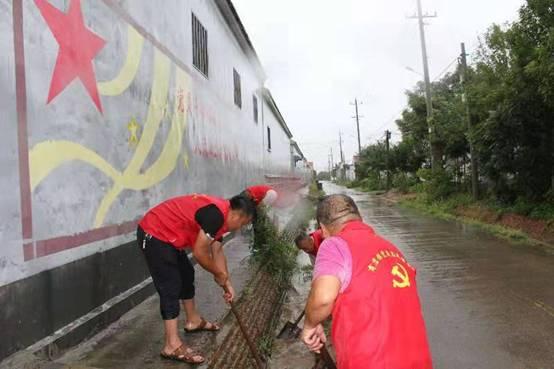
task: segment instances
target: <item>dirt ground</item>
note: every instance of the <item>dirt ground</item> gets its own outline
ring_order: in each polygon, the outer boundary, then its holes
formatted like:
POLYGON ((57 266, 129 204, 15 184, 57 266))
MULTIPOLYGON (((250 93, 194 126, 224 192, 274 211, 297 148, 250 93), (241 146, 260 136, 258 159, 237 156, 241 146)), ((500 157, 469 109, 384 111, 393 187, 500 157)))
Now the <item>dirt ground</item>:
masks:
MULTIPOLYGON (((452 215, 463 218, 477 221, 492 225, 498 225, 507 228, 523 232, 531 238, 540 242, 554 246, 554 221, 550 221, 538 219, 534 219, 521 215, 513 213, 505 213, 501 214, 491 209, 477 205, 472 205, 468 206, 458 206, 452 215)), ((418 196, 414 193, 402 193, 394 191, 390 191, 380 195, 391 202, 397 203, 403 200, 411 200, 418 196)))

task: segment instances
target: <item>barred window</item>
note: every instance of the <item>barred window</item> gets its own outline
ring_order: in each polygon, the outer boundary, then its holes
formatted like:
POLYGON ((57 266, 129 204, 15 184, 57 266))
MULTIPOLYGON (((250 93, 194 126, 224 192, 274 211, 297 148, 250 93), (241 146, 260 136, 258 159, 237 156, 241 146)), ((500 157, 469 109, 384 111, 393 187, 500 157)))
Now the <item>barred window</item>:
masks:
POLYGON ((254 94, 253 97, 253 116, 255 123, 258 123, 258 101, 256 96, 254 94))
POLYGON ((193 65, 203 74, 208 77, 209 73, 208 52, 208 37, 207 32, 196 16, 192 12, 192 32, 193 54, 193 65))
POLYGON ((240 76, 238 72, 234 69, 233 69, 234 89, 234 101, 236 105, 240 108, 242 108, 241 84, 240 76))

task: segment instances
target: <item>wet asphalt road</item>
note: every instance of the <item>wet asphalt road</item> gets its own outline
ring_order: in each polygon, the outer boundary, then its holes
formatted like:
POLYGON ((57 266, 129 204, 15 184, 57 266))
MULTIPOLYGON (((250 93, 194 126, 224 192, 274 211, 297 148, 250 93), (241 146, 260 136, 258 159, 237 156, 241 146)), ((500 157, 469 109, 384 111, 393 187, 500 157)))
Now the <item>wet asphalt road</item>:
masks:
POLYGON ((554 369, 554 253, 524 245, 518 245, 492 236, 474 227, 455 222, 439 220, 392 204, 385 199, 328 183, 323 183, 326 194, 345 193, 353 197, 359 207, 365 221, 374 227, 377 232, 398 246, 418 272, 418 286, 429 337, 435 369, 554 369))

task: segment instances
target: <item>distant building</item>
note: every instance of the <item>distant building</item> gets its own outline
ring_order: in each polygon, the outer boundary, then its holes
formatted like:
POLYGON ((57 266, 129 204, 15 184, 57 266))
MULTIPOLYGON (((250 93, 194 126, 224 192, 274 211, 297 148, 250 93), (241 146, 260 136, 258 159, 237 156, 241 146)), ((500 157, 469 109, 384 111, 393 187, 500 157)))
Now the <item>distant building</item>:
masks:
POLYGON ((353 164, 345 164, 345 174, 346 180, 350 181, 354 181, 356 178, 355 169, 355 165, 353 164))

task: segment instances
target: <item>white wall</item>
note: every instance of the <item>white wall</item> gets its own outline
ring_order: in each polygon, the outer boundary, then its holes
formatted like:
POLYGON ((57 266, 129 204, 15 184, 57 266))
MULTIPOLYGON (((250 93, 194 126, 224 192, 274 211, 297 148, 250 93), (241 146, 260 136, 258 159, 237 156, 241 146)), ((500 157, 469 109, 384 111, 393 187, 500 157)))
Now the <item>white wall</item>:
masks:
POLYGON ((266 174, 273 175, 282 175, 290 172, 291 166, 291 152, 290 139, 282 127, 277 118, 275 113, 273 112, 268 103, 264 99, 264 123, 266 127, 270 127, 271 131, 271 150, 268 150, 267 137, 267 128, 265 128, 265 154, 265 168, 266 174))
MULTIPOLYGON (((288 137, 265 106, 265 116, 272 133, 272 150, 269 154, 264 146, 265 126, 262 120, 262 98, 258 91, 263 84, 212 0, 130 0, 117 2, 149 35, 141 35, 139 29, 101 1, 82 1, 82 11, 86 27, 107 42, 93 61, 103 112, 96 108, 81 81, 75 80, 48 104, 47 97, 58 53, 59 46, 39 8, 34 1, 23 1, 23 30, 25 54, 28 148, 31 182, 32 224, 31 257, 24 258, 19 195, 20 182, 14 76, 15 69, 10 0, 0 0, 0 85, 0 103, 6 144, 0 146, 0 157, 5 170, 0 183, 0 237, 4 247, 0 248, 0 286, 122 244, 133 239, 133 232, 121 233, 116 227, 136 220, 149 208, 169 197, 189 192, 205 192, 229 197, 250 184, 263 182, 265 174, 289 174, 290 152, 288 137), (208 31, 209 62, 210 66, 208 80, 192 66, 191 10, 208 31), (56 250, 60 238, 81 238, 99 231, 110 234, 104 238, 56 250), (141 60, 128 85, 118 79, 128 57, 141 60), (235 106, 233 99, 233 67, 241 74, 242 110, 235 106), (253 121, 252 94, 258 94, 259 124, 253 121), (138 143, 132 144, 129 123, 138 123, 138 143), (128 55, 129 45, 141 44, 137 55, 128 55), (157 101, 154 91, 156 84, 165 87, 157 101), (102 85, 110 85, 120 91, 109 93, 102 89, 102 85), (145 146, 144 157, 134 164, 145 146), (46 251, 45 241, 51 241, 46 251)), ((65 12, 70 1, 52 0, 48 2, 65 12)))

